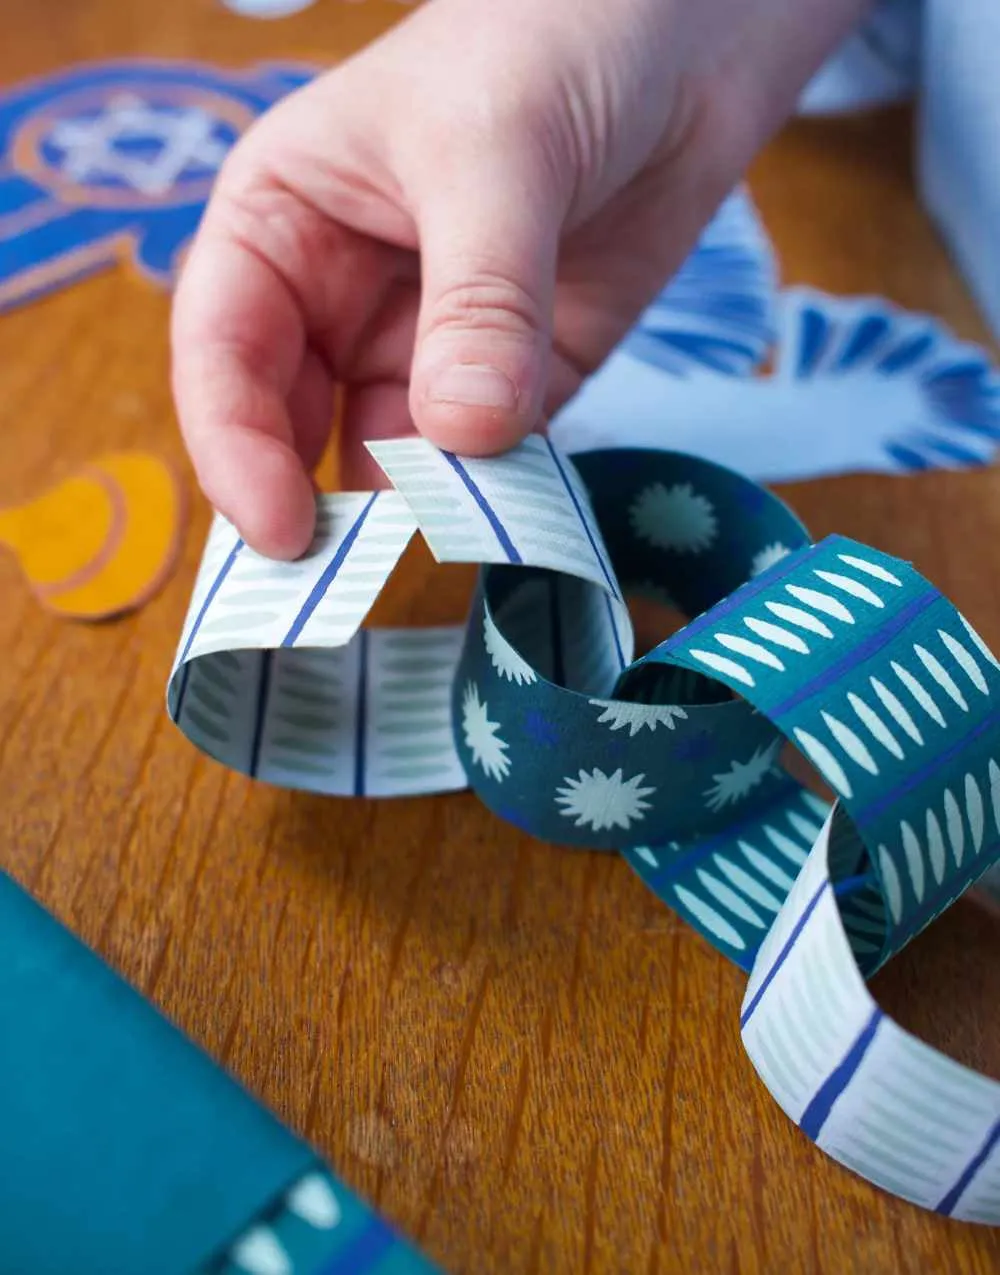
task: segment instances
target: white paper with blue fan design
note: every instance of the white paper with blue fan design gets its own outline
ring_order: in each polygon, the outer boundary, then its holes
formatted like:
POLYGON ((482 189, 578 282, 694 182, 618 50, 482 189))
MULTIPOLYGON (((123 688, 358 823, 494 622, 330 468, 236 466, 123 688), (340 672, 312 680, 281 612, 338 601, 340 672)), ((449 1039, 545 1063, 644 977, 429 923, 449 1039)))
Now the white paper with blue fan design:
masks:
POLYGON ((983 348, 957 339, 945 325, 927 316, 911 314, 877 298, 842 298, 803 288, 784 291, 780 296, 773 374, 728 376, 700 368, 695 374, 673 375, 637 356, 627 342, 563 410, 553 427, 553 437, 567 451, 586 451, 611 445, 677 448, 732 467, 760 481, 794 480, 854 471, 900 473, 937 468, 967 468, 990 463, 1000 440, 1000 376, 983 348))
POLYGON ((747 192, 740 188, 727 198, 703 233, 694 251, 629 333, 611 361, 624 357, 623 371, 633 362, 676 376, 689 376, 704 371, 727 375, 746 375, 762 363, 774 339, 777 290, 777 265, 771 243, 747 192))

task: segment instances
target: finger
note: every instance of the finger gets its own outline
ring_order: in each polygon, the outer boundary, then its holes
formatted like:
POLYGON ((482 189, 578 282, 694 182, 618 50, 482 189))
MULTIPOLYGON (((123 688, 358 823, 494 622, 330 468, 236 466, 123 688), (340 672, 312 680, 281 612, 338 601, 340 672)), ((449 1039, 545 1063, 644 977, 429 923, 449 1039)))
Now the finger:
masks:
POLYGON ((407 436, 414 429, 408 406, 408 395, 405 383, 388 381, 351 388, 346 395, 340 438, 340 462, 341 484, 348 491, 371 491, 387 486, 386 477, 365 447, 365 442, 407 436))
POLYGON ((328 363, 314 348, 308 347, 287 400, 287 408, 292 428, 295 450, 308 474, 313 472, 322 456, 331 435, 334 415, 334 382, 328 363))
POLYGON ((270 557, 293 558, 305 550, 313 534, 315 511, 312 487, 298 451, 286 400, 305 357, 304 324, 296 301, 279 273, 263 258, 229 237, 223 228, 209 230, 194 244, 176 295, 172 320, 173 386, 181 426, 201 487, 213 505, 231 519, 249 545, 270 557))
POLYGON ((422 296, 410 394, 411 413, 418 430, 441 447, 473 455, 492 454, 512 446, 533 429, 542 408, 550 343, 558 244, 564 206, 543 172, 518 151, 486 148, 473 157, 435 166, 416 196, 422 271, 422 296))
POLYGON ((292 116, 280 106, 260 129, 237 147, 222 175, 184 271, 174 307, 174 386, 182 428, 199 478, 209 498, 235 522, 250 545, 271 557, 295 557, 309 545, 316 517, 307 467, 318 445, 319 427, 301 423, 300 404, 288 402, 304 364, 309 388, 295 391, 313 401, 320 390, 319 373, 305 355, 310 341, 332 370, 347 360, 389 288, 415 271, 412 255, 382 246, 338 223, 291 183, 273 174, 274 156, 302 155, 292 116))

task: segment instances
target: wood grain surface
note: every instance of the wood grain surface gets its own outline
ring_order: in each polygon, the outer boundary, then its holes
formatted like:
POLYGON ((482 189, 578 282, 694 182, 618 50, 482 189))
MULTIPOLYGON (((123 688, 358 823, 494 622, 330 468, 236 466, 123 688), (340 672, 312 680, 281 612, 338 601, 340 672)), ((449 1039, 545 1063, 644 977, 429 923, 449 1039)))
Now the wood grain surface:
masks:
MULTIPOLYGON (((451 1272, 998 1272, 1000 1232, 948 1222, 881 1194, 833 1163, 797 1132, 759 1084, 738 1040, 738 1009, 745 978, 660 905, 623 863, 609 856, 553 850, 496 821, 469 795, 378 803, 317 799, 256 786, 201 758, 165 718, 164 686, 208 522, 194 490, 182 569, 155 602, 127 621, 87 628, 53 620, 32 601, 11 561, 0 560, 0 862, 330 1158, 337 1171, 451 1272)), ((166 298, 124 266, 0 318, 0 504, 25 498, 109 446, 149 445, 184 464, 167 389, 166 298)), ((969 338, 986 339, 983 327, 913 195, 905 113, 857 123, 794 125, 758 162, 751 180, 781 254, 785 278, 845 292, 876 292, 943 317, 969 338)), ((211 0, 4 0, 0 17, 0 80, 6 83, 77 60, 115 55, 195 56, 234 65, 277 56, 330 62, 402 12, 400 4, 323 1, 296 18, 274 23, 239 19, 211 0)), ((836 530, 912 560, 1000 647, 1000 473, 895 478, 853 477, 797 485, 784 491, 817 536, 836 530)), ((969 901, 955 908, 876 980, 882 1004, 914 1030, 1000 1076, 1000 930, 969 901)), ((462 619, 470 572, 436 569, 415 549, 380 604, 378 620, 436 622, 462 619)))

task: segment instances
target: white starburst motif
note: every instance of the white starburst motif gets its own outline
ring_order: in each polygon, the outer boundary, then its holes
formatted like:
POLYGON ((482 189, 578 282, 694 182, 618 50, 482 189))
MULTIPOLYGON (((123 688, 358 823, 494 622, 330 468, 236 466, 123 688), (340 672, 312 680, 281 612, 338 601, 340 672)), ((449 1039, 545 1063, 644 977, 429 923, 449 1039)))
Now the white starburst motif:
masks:
POLYGON ((556 805, 561 807, 560 814, 575 821, 577 827, 588 826, 597 831, 618 827, 627 830, 631 823, 644 817, 651 803, 645 799, 655 792, 655 788, 641 786, 645 776, 640 773, 625 781, 621 767, 609 775, 596 767, 589 773, 581 769, 577 779, 567 776, 563 787, 557 788, 556 805))
POLYGON ((781 748, 782 740, 775 740, 770 744, 760 748, 745 762, 734 760, 727 771, 713 775, 714 785, 703 794, 709 809, 716 812, 728 805, 733 804, 743 799, 764 780, 768 773, 772 771, 781 748))
POLYGON ((704 495, 695 491, 690 483, 681 483, 667 487, 660 483, 655 483, 640 492, 631 505, 629 512, 630 524, 635 535, 656 547, 674 552, 695 554, 703 552, 713 544, 718 534, 718 522, 713 505, 704 495))
POLYGON ((504 780, 511 769, 507 743, 498 735, 499 723, 488 720, 488 703, 480 700, 477 686, 469 680, 464 691, 462 710, 462 720, 465 743, 472 755, 473 760, 491 779, 504 780))
POLYGON ((646 727, 653 733, 658 725, 664 725, 669 730, 673 730, 677 720, 686 720, 688 715, 683 708, 673 705, 652 705, 628 702, 591 699, 589 704, 604 710, 597 719, 599 724, 608 724, 613 732, 628 726, 630 739, 646 727))
POLYGON ((774 542, 760 549, 754 556, 751 563, 751 575, 756 576, 762 573, 790 554, 792 550, 779 542, 774 542))
POLYGON ((498 629, 488 614, 484 613, 483 635, 485 648, 489 655, 494 668, 500 676, 519 685, 537 682, 537 673, 520 655, 498 629))
POLYGON ((197 107, 152 106, 133 94, 124 94, 110 100, 104 112, 92 118, 65 119, 56 123, 48 137, 49 144, 63 153, 62 171, 78 183, 94 179, 117 180, 146 197, 160 197, 168 193, 186 170, 193 167, 213 174, 220 168, 229 148, 215 133, 218 124, 209 113, 197 107), (145 144, 149 153, 138 153, 137 145, 145 144))

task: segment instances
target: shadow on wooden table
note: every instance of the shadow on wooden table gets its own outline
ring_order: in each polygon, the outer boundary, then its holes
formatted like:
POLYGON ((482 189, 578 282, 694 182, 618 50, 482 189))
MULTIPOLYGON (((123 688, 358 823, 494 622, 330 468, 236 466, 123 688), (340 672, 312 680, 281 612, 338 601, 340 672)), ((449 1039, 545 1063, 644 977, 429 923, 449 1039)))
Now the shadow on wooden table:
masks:
POLYGON ((872 991, 881 1007, 899 1024, 962 1063, 1000 1080, 1000 960, 1000 913, 971 894, 956 903, 872 980, 872 991))

